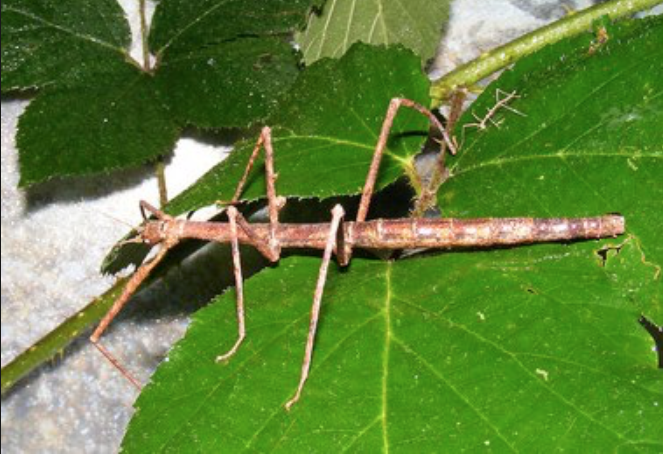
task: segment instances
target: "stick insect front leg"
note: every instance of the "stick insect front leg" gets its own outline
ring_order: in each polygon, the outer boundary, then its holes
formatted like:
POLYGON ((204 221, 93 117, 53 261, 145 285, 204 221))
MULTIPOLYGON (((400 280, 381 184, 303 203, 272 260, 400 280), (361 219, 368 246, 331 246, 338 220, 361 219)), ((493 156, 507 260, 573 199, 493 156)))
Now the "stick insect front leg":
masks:
MULTIPOLYGON (((102 319, 99 324, 90 337, 90 340, 97 349, 106 357, 108 361, 122 373, 137 389, 141 389, 140 383, 122 364, 113 354, 100 343, 100 338, 112 321, 127 303, 143 282, 157 265, 163 260, 169 250, 179 242, 177 234, 167 236, 161 245, 161 248, 155 257, 151 260, 141 265, 127 283, 122 293, 102 319)), ((158 210, 145 201, 141 201, 141 209, 144 219, 146 210, 154 214, 165 225, 169 225, 173 222, 175 222, 173 218, 158 210)))

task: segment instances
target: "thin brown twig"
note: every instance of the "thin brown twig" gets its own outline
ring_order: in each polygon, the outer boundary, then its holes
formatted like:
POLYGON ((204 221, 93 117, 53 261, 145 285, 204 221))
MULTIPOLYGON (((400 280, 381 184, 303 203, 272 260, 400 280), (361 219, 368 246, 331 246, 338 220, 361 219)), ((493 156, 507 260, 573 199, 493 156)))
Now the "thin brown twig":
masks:
POLYGON ((507 105, 515 98, 519 98, 516 92, 506 93, 498 88, 495 95, 496 101, 493 107, 490 108, 483 118, 478 117, 475 113, 472 113, 473 117, 477 120, 477 123, 468 123, 462 126, 464 128, 474 127, 481 130, 484 130, 488 128, 488 122, 494 126, 499 128, 503 121, 503 119, 496 121, 493 118, 498 111, 503 108, 521 116, 526 116, 523 113, 507 105))
MULTIPOLYGON (((447 178, 447 173, 445 165, 446 153, 446 144, 443 140, 441 143, 441 150, 438 152, 433 172, 427 182, 424 182, 420 185, 421 189, 420 194, 415 203, 415 206, 411 213, 411 217, 423 217, 426 212, 436 203, 436 198, 439 188, 447 178)), ((450 108, 450 112, 445 126, 445 130, 448 136, 452 138, 452 132, 463 111, 463 106, 468 93, 466 89, 462 88, 455 91, 451 99, 450 108)))

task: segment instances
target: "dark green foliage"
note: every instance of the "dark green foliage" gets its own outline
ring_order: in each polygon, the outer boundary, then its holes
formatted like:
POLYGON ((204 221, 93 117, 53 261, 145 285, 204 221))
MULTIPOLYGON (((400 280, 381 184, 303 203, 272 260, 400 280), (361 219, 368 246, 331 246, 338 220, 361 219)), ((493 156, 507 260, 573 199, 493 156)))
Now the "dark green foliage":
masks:
POLYGON ((321 58, 328 57, 340 58, 356 41, 376 45, 385 45, 399 43, 414 51, 424 61, 433 58, 439 44, 439 38, 448 18, 450 0, 430 1, 426 0, 392 1, 382 1, 328 0, 319 14, 312 15, 305 30, 297 35, 296 40, 303 50, 305 62, 309 64, 321 58))
MULTIPOLYGON (((657 125, 663 124, 663 80, 660 76, 663 22, 657 19, 613 27, 607 44, 590 52, 590 39, 582 36, 547 49, 524 60, 484 92, 463 121, 470 124, 494 105, 496 88, 520 95, 508 105, 526 116, 502 108, 493 119, 501 126, 464 129, 465 149, 450 165, 450 177, 439 192, 439 207, 449 216, 584 216, 619 211, 626 217, 627 232, 621 238, 481 251, 450 252, 389 262, 356 258, 348 269, 330 268, 311 374, 301 401, 288 413, 282 407, 296 389, 319 258, 288 258, 245 283, 248 339, 229 364, 216 364, 214 358, 232 345, 237 333, 232 289, 196 315, 185 338, 176 346, 139 399, 124 445, 127 452, 164 451, 406 451, 411 452, 481 450, 539 452, 554 450, 661 451, 663 383, 650 335, 637 322, 641 313, 660 324, 663 319, 660 230, 663 220, 663 135, 657 125)), ((295 172, 295 182, 284 176, 299 160, 277 160, 281 190, 287 194, 325 195, 330 190, 323 176, 327 171, 349 192, 356 192, 369 163, 364 154, 344 157, 344 167, 362 169, 337 175, 338 161, 311 148, 321 169, 295 172)), ((343 130, 349 143, 360 142, 364 123, 375 133, 383 115, 371 110, 356 111, 346 97, 329 95, 349 113, 316 123, 316 102, 292 103, 303 111, 284 109, 282 119, 298 118, 289 128, 302 128, 304 139, 321 129, 337 141, 343 130)), ((402 51, 376 52, 361 46, 333 66, 343 72, 349 61, 364 61, 369 68, 402 51)), ((357 97, 374 100, 374 93, 399 93, 398 82, 382 76, 356 90, 357 97)), ((243 161, 232 164, 202 182, 228 190, 243 167, 243 161)), ((175 203, 182 211, 205 201, 193 191, 175 203)), ((277 134, 276 155, 286 149, 296 133, 286 130, 277 134)), ((248 197, 259 196, 263 179, 256 175, 248 197)), ((398 166, 387 166, 384 176, 396 177, 398 166)), ((409 162, 410 154, 395 154, 397 163, 409 162)), ((328 93, 337 93, 335 84, 326 83, 328 93)), ((324 92, 318 108, 327 107, 324 92)))
POLYGON ((304 25, 307 12, 316 1, 241 2, 172 0, 160 2, 155 13, 153 33, 150 39, 151 51, 157 58, 152 68, 142 67, 128 55, 130 36, 127 22, 119 6, 111 0, 90 2, 82 0, 63 1, 41 0, 28 2, 11 0, 2 3, 2 93, 41 88, 36 99, 19 123, 19 145, 22 185, 30 185, 57 176, 97 173, 148 162, 170 152, 180 129, 188 125, 209 128, 246 127, 266 117, 275 106, 274 100, 291 85, 298 71, 296 53, 287 42, 287 34, 304 25))
MULTIPOLYGON (((409 51, 399 48, 372 47, 359 44, 339 61, 328 59, 315 63, 303 71, 293 88, 280 103, 280 108, 267 122, 274 127, 273 136, 276 169, 279 175, 277 190, 283 196, 320 197, 358 193, 362 187, 389 101, 396 96, 407 97, 425 104, 429 83, 422 71, 417 57, 409 51)), ((239 145, 234 153, 171 203, 168 210, 179 213, 213 203, 218 200, 230 200, 237 184, 243 173, 256 140, 251 139, 239 145)), ((380 188, 392 182, 411 166, 411 159, 417 153, 426 136, 428 120, 420 114, 405 108, 400 111, 393 129, 388 154, 381 169, 380 188)), ((254 168, 243 197, 248 200, 265 196, 264 167, 261 160, 254 168)))

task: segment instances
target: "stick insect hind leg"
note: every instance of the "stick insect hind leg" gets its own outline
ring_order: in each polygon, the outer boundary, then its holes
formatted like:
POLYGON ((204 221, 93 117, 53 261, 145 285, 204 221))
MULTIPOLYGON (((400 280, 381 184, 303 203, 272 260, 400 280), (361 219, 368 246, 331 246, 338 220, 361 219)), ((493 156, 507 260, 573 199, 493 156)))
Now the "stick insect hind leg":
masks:
POLYGON ((416 102, 403 98, 393 98, 390 102, 375 149, 363 190, 358 213, 356 218, 356 222, 362 222, 366 220, 370 203, 373 193, 382 157, 386 148, 390 132, 395 117, 400 107, 403 106, 410 108, 419 112, 428 118, 432 125, 438 129, 442 135, 444 142, 452 154, 456 154, 456 148, 448 133, 437 118, 432 112, 416 102))

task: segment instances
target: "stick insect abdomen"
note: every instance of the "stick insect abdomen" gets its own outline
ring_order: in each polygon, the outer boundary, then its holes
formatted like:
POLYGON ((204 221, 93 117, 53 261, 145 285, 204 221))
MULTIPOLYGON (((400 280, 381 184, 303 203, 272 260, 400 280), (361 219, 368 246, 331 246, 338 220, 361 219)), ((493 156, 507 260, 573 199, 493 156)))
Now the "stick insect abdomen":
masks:
MULTIPOLYGON (((624 218, 618 215, 607 215, 598 217, 576 218, 487 218, 465 219, 450 218, 442 219, 381 219, 362 222, 347 222, 343 225, 345 236, 354 248, 382 249, 429 248, 443 248, 484 247, 582 239, 594 239, 618 236, 624 232, 624 218)), ((324 249, 328 227, 327 223, 313 224, 279 224, 275 235, 283 248, 301 248, 324 249)), ((224 243, 230 241, 231 235, 228 224, 222 223, 188 221, 183 227, 181 238, 193 238, 224 243)), ((267 241, 270 233, 270 224, 252 224, 253 236, 261 241, 267 241)), ((241 244, 253 244, 255 240, 239 229, 237 238, 241 244)))
POLYGON ((569 240, 576 239, 596 239, 608 236, 616 236, 624 233, 624 218, 618 215, 582 218, 530 218, 422 219, 376 220, 354 225, 354 247, 365 248, 387 248, 391 249, 410 248, 444 248, 483 247, 569 240))

